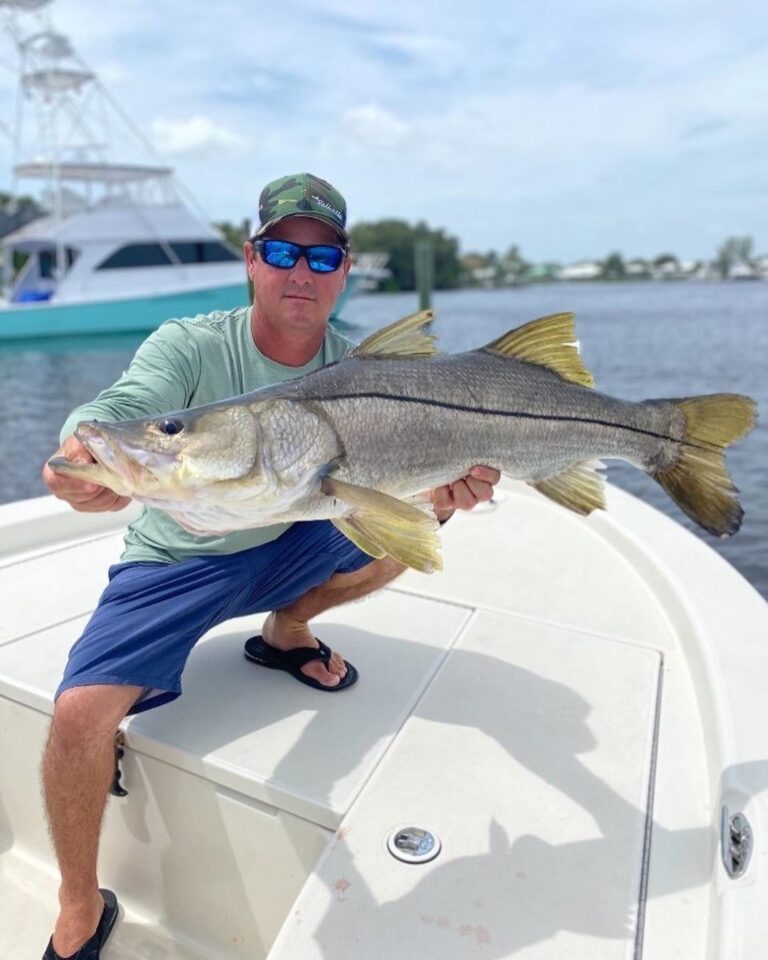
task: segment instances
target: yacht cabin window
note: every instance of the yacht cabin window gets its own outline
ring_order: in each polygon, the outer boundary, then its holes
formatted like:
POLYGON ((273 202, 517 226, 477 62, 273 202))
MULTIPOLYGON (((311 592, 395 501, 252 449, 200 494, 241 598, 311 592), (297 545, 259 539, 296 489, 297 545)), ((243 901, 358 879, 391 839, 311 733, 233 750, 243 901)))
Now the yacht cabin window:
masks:
MULTIPOLYGON (((125 245, 114 252, 97 266, 97 270, 146 267, 171 265, 172 262, 164 246, 154 243, 137 243, 125 245)), ((239 255, 222 243, 214 240, 202 241, 174 241, 167 244, 182 264, 197 263, 208 263, 234 261, 239 260, 239 255)))
MULTIPOLYGON (((43 249, 38 252, 39 272, 39 276, 44 279, 53 279, 55 274, 57 251, 54 249, 43 249)), ((67 272, 71 267, 77 257, 79 252, 70 247, 66 247, 64 251, 64 268, 67 272)))

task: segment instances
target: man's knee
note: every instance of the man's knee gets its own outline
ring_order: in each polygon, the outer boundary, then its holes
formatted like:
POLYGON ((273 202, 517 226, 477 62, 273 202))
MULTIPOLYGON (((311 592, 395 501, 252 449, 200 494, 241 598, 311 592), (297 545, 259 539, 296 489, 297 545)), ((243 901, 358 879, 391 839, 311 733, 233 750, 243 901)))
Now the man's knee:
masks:
POLYGON ((335 586, 344 587, 357 585, 368 586, 373 590, 378 586, 382 586, 399 576, 407 568, 403 564, 388 556, 374 560, 355 571, 350 573, 336 573, 329 582, 335 586))
POLYGON ((110 685, 89 685, 69 688, 61 693, 56 701, 51 729, 51 738, 55 740, 58 746, 65 748, 82 747, 90 743, 114 736, 118 726, 132 705, 141 693, 142 688, 134 686, 110 685))

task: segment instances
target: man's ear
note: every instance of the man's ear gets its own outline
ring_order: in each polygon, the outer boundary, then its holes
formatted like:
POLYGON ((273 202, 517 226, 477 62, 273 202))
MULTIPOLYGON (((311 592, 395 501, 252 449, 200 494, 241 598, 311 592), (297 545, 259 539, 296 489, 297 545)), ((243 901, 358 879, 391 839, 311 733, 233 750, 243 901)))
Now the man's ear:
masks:
POLYGON ((345 287, 348 275, 352 265, 353 261, 353 257, 351 253, 348 253, 345 260, 342 270, 343 270, 343 280, 342 289, 345 287))
POLYGON ((248 294, 248 300, 251 305, 254 301, 254 280, 252 275, 253 259, 254 254, 252 244, 247 240, 243 246, 243 252, 246 268, 246 279, 248 294))
POLYGON ((243 245, 243 254, 245 261, 248 278, 251 279, 251 273, 255 256, 252 244, 250 241, 246 240, 243 245))

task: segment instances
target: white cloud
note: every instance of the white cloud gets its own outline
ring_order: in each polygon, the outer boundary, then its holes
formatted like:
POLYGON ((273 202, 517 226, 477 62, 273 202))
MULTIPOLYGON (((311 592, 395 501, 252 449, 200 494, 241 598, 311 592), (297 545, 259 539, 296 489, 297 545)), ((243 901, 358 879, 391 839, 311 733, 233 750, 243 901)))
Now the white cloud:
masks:
MULTIPOLYGON (((175 10, 171 0, 125 0, 93 17, 87 0, 57 0, 52 18, 96 70, 138 128, 147 133, 214 217, 236 219, 249 214, 262 182, 287 171, 311 169, 343 189, 354 217, 402 216, 442 225, 468 243, 503 246, 510 236, 547 254, 582 256, 610 244, 639 249, 645 231, 648 245, 676 244, 680 255, 699 255, 708 223, 736 233, 753 233, 759 248, 766 246, 761 204, 764 195, 765 109, 760 83, 768 68, 768 46, 754 26, 763 10, 756 0, 735 0, 729 13, 688 0, 591 0, 575 5, 562 0, 531 7, 522 21, 505 0, 487 0, 480 18, 472 5, 446 5, 444 1, 355 0, 292 0, 289 18, 281 6, 260 10, 258 40, 244 27, 253 5, 243 0, 224 0, 212 16, 209 0, 188 0, 185 17, 175 20, 173 57, 168 55, 166 27, 175 10)), ((0 105, 12 116, 11 72, 0 69, 0 105)), ((117 142, 117 124, 108 133, 112 159, 129 159, 117 142)), ((10 147, 5 145, 0 174, 10 165, 10 147)))
POLYGON ((410 125, 399 118, 394 114, 374 104, 367 104, 348 109, 341 117, 341 139, 348 145, 352 144, 371 151, 388 150, 399 147, 405 140, 409 133, 410 125))
POLYGON ((183 119, 173 120, 157 116, 152 122, 152 131, 153 137, 160 152, 172 156, 207 156, 222 148, 230 148, 235 149, 244 147, 246 142, 243 137, 224 126, 216 123, 209 118, 199 114, 183 119))
POLYGON ((91 68, 102 84, 108 89, 117 86, 122 85, 134 79, 125 64, 115 60, 111 60, 106 62, 94 64, 91 68))

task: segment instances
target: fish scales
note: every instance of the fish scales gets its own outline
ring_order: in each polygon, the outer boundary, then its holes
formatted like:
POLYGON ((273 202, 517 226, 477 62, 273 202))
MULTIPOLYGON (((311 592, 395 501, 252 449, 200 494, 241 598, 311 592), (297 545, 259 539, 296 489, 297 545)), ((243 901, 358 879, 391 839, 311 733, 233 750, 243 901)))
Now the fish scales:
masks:
POLYGON ((354 451, 354 458, 342 460, 337 471, 343 479, 403 496, 463 476, 477 462, 493 466, 510 476, 526 480, 550 476, 576 460, 622 457, 642 466, 670 458, 682 435, 682 418, 672 404, 625 402, 565 381, 553 371, 514 359, 497 357, 479 350, 463 354, 439 356, 422 361, 387 359, 352 359, 320 370, 299 381, 284 384, 281 393, 322 407, 344 450, 354 451))
POLYGON ((416 314, 371 335, 347 358, 312 373, 240 397, 157 417, 108 424, 80 423, 76 434, 96 462, 49 461, 52 469, 99 484, 169 512, 176 521, 194 533, 220 533, 284 521, 329 518, 362 549, 376 557, 387 555, 422 571, 441 567, 435 521, 402 499, 466 476, 474 465, 484 464, 531 485, 554 501, 583 515, 605 506, 602 481, 594 471, 594 460, 621 458, 647 471, 691 518, 717 537, 737 532, 744 515, 724 460, 724 449, 754 427, 757 413, 753 399, 736 394, 629 402, 598 393, 575 348, 572 313, 544 317, 512 330, 484 348, 457 355, 439 355, 424 328, 430 314, 416 314))

